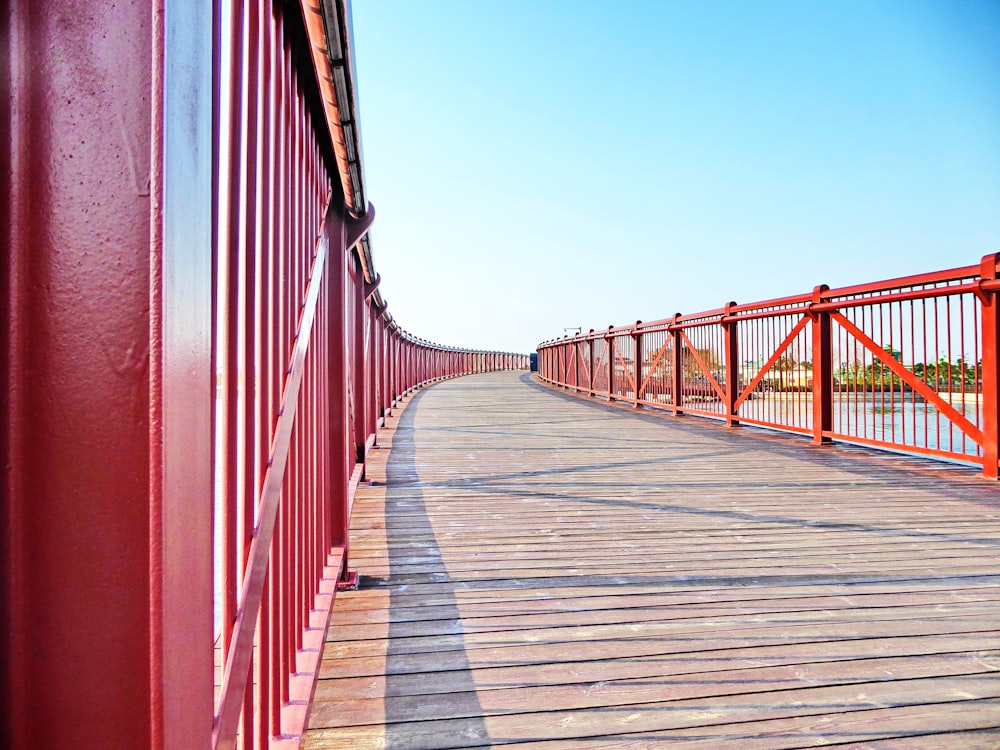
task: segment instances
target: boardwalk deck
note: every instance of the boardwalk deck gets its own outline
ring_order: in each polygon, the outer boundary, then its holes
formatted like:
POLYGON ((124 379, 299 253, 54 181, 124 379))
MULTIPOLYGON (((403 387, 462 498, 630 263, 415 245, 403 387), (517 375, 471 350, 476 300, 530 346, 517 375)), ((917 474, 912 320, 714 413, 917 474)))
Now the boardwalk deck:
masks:
POLYGON ((360 492, 353 514, 352 553, 363 587, 337 597, 305 748, 443 748, 529 745, 533 748, 691 747, 776 748, 839 746, 893 748, 998 748, 1000 736, 1000 493, 970 470, 841 447, 814 447, 798 438, 659 416, 568 396, 532 382, 519 372, 460 378, 420 391, 390 420, 371 472, 377 484, 360 492))

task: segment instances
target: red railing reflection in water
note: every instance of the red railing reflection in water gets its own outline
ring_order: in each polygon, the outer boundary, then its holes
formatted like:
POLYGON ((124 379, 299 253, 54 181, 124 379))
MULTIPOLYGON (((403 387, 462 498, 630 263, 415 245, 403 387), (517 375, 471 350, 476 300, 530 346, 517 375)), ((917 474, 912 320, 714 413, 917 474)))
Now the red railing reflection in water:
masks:
POLYGON ((348 533, 351 504, 382 420, 400 398, 417 386, 454 375, 527 366, 523 355, 444 348, 408 335, 389 317, 361 241, 374 215, 371 208, 355 219, 323 111, 308 50, 307 30, 296 5, 263 0, 225 5, 226 18, 217 25, 218 85, 228 81, 217 115, 217 217, 215 359, 219 385, 215 408, 219 638, 220 679, 213 744, 216 748, 294 745, 304 725, 329 611, 338 583, 350 583, 348 533))
POLYGON ((987 476, 997 476, 998 431, 997 338, 997 255, 987 255, 979 265, 837 289, 821 286, 808 293, 754 304, 728 304, 716 310, 548 341, 539 346, 542 379, 592 395, 643 406, 809 435, 818 443, 838 440, 979 464, 987 476), (591 370, 579 365, 595 362, 591 370))

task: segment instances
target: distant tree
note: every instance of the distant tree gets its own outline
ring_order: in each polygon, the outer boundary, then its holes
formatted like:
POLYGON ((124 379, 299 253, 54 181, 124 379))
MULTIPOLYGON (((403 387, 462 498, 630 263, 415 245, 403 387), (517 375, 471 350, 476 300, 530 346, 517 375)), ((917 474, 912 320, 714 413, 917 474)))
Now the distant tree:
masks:
POLYGON ((841 384, 853 386, 864 382, 865 367, 863 363, 860 359, 856 358, 850 361, 841 362, 834 379, 841 384))
MULTIPOLYGON (((663 355, 652 371, 652 376, 661 379, 667 379, 672 376, 674 356, 672 342, 667 342, 663 355)), ((704 375, 702 369, 693 353, 685 346, 681 353, 681 359, 682 371, 686 380, 704 375)), ((712 348, 700 348, 696 350, 698 355, 712 373, 716 373, 720 368, 720 360, 718 355, 712 348)), ((650 358, 656 355, 646 355, 650 358)))
MULTIPOLYGON (((884 363, 881 359, 873 358, 872 364, 867 369, 865 380, 866 384, 876 387, 902 387, 902 382, 900 377, 893 372, 888 365, 884 363)), ((901 361, 901 352, 892 348, 889 344, 883 347, 883 351, 889 354, 894 360, 901 361)))
POLYGON ((950 362, 946 357, 941 357, 936 361, 926 363, 922 362, 914 364, 911 369, 915 376, 932 388, 939 391, 973 389, 982 378, 982 361, 980 360, 974 365, 969 364, 961 357, 957 357, 954 362, 950 362))

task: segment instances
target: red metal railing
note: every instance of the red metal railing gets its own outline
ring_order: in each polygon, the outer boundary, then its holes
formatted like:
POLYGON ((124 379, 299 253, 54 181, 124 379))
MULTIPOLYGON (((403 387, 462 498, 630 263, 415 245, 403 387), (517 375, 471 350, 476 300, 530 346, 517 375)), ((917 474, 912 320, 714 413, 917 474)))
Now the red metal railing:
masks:
POLYGON ((0 148, 0 230, 3 234, 0 441, 4 508, 0 518, 0 748, 170 748, 295 746, 304 719, 326 620, 338 581, 349 579, 347 537, 351 503, 382 418, 405 393, 423 383, 464 373, 525 366, 525 357, 439 347, 405 333, 392 319, 378 291, 366 232, 373 216, 364 193, 345 0, 112 3, 85 0, 45 3, 16 0, 0 8, 0 148))
POLYGON ((348 530, 352 502, 385 415, 401 397, 418 386, 460 374, 526 366, 525 356, 440 347, 409 335, 392 320, 377 290, 366 233, 375 213, 358 199, 364 193, 348 123, 355 123, 346 34, 328 38, 323 14, 334 6, 327 23, 343 29, 345 9, 339 4, 297 6, 265 0, 232 5, 218 32, 229 34, 218 80, 230 82, 218 114, 218 237, 215 348, 219 385, 215 416, 218 523, 221 676, 213 747, 264 747, 295 743, 304 726, 330 608, 337 588, 357 581, 349 569, 348 530))
POLYGON ((837 289, 819 286, 811 293, 751 304, 730 303, 716 310, 563 338, 539 345, 540 373, 543 380, 595 396, 681 413, 809 435, 817 442, 837 440, 982 465, 985 476, 998 476, 998 352, 997 255, 987 255, 979 265, 837 289))

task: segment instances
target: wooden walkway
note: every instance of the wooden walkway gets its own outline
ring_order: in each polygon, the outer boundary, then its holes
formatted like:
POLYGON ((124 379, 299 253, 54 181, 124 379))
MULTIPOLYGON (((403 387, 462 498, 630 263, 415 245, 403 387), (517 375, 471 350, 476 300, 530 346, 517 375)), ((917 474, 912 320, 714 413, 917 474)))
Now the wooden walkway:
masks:
POLYGON ((523 373, 498 373, 451 380, 418 392, 390 420, 372 473, 378 484, 360 491, 353 518, 353 564, 362 574, 362 589, 337 596, 305 748, 445 748, 502 746, 538 748, 830 748, 1000 748, 1000 489, 968 470, 843 447, 814 447, 798 438, 659 416, 581 399, 538 385, 523 373))

